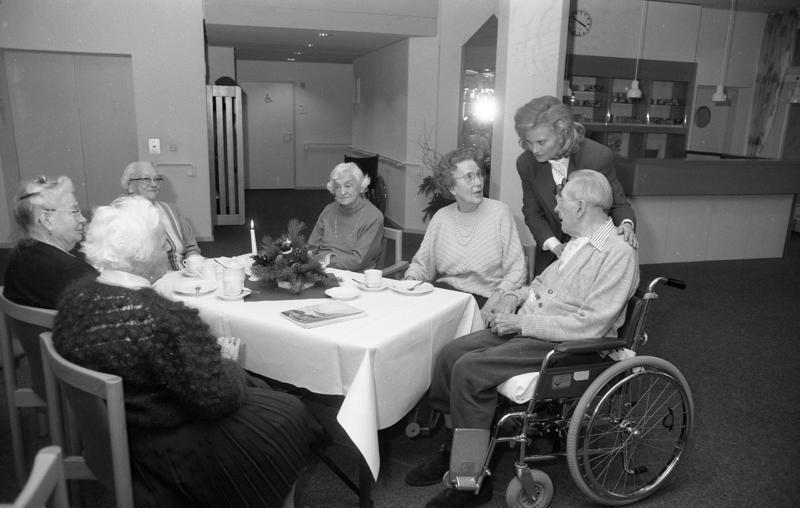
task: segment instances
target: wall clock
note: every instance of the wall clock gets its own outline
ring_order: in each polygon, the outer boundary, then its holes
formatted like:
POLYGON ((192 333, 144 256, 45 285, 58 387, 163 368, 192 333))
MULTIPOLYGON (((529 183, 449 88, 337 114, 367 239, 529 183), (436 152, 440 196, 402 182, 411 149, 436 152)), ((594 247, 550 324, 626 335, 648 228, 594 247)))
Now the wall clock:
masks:
POLYGON ((578 9, 571 12, 568 21, 569 32, 575 36, 581 36, 585 35, 590 31, 592 24, 592 18, 588 11, 582 9, 578 9))

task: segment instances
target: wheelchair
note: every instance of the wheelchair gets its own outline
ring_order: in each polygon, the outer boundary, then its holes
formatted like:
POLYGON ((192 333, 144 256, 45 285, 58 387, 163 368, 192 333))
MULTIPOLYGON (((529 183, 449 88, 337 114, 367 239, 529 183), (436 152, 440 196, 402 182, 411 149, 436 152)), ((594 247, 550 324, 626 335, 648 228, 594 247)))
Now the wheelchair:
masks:
MULTIPOLYGON (((660 358, 636 355, 637 348, 646 344, 648 337, 643 329, 650 305, 658 296, 654 290, 658 284, 684 289, 686 285, 681 280, 659 277, 652 280, 644 292, 639 291, 628 302, 626 320, 617 339, 588 339, 557 344, 546 356, 533 386, 531 399, 522 405, 504 401, 498 405, 498 418, 491 431, 476 429, 455 429, 449 470, 442 479, 445 487, 478 492, 484 479, 492 474, 489 466, 495 447, 505 443, 518 448, 515 473, 506 490, 505 501, 508 508, 547 508, 553 496, 553 483, 545 472, 532 468, 527 464, 566 456, 570 474, 582 493, 597 503, 613 506, 635 503, 651 495, 664 484, 677 465, 687 444, 693 423, 694 407, 690 389, 682 373, 670 363, 660 358), (546 453, 536 452, 534 442, 550 442, 551 449, 546 453)), ((430 429, 420 429, 412 422, 407 428, 407 434, 427 433, 430 429)))

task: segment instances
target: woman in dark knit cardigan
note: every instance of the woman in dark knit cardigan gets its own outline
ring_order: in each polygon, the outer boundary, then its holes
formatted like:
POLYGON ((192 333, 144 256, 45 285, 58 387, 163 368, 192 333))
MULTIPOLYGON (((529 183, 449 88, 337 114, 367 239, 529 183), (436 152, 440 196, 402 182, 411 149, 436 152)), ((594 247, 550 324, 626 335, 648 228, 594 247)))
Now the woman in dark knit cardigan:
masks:
POLYGON ((309 446, 319 431, 318 425, 297 397, 274 391, 250 377, 235 362, 221 357, 220 348, 196 310, 158 295, 149 285, 167 270, 164 233, 156 208, 143 197, 123 197, 104 207, 97 208, 88 229, 83 251, 100 273, 96 281, 82 281, 66 290, 54 327, 53 342, 60 354, 76 364, 123 377, 135 500, 137 505, 172 506, 246 507, 292 506, 293 486, 306 461, 309 446))

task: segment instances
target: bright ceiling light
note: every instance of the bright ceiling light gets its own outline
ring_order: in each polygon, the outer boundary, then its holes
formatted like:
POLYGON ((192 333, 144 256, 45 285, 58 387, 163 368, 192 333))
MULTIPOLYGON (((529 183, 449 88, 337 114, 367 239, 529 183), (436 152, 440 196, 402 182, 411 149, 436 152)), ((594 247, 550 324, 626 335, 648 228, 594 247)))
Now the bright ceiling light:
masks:
POLYGON ((637 52, 634 77, 629 88, 628 89, 626 95, 628 99, 635 102, 642 99, 642 93, 639 87, 638 74, 639 62, 642 57, 643 49, 644 37, 648 6, 648 1, 644 0, 643 4, 637 52))

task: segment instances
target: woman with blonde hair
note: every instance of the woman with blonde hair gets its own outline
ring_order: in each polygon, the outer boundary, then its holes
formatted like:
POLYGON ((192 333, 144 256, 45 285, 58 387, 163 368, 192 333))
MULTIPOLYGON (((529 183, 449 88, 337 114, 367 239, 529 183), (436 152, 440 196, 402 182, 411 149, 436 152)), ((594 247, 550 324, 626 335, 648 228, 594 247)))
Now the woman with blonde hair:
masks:
POLYGON ((97 272, 72 250, 82 239, 86 220, 75 197, 73 184, 69 177, 61 176, 54 180, 43 177, 22 182, 13 200, 14 216, 18 226, 20 238, 10 256, 6 270, 4 295, 13 302, 36 307, 55 309, 62 292, 73 281, 83 277, 97 277, 97 272))

